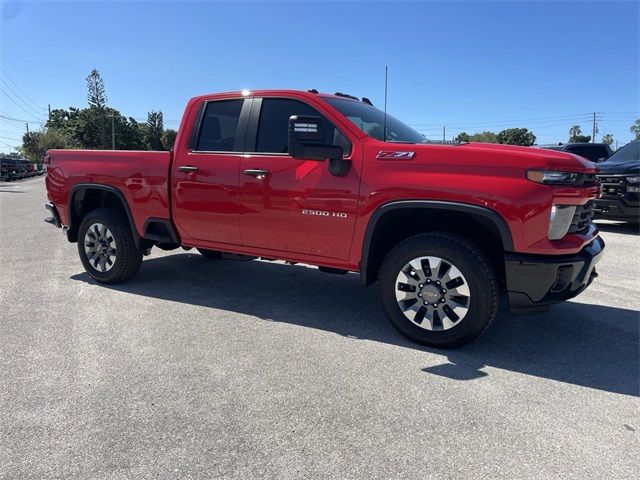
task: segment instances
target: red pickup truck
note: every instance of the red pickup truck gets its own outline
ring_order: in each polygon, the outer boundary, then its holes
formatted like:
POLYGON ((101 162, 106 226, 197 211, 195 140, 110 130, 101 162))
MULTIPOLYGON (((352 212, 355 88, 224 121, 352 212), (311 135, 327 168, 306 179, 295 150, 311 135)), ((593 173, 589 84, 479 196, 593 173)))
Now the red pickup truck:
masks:
POLYGON ((370 101, 339 93, 331 95, 310 91, 267 90, 203 95, 188 101, 173 152, 50 150, 46 157, 49 222, 64 228, 69 241, 78 243, 79 256, 88 274, 100 283, 119 283, 135 275, 149 249, 196 248, 205 258, 216 259, 229 254, 311 264, 328 273, 359 272, 363 285, 379 284, 382 307, 394 327, 415 342, 443 348, 463 345, 480 335, 495 317, 501 295, 506 294, 512 311, 544 310, 553 304, 573 297, 589 286, 605 245, 591 219, 599 188, 594 164, 569 153, 523 147, 475 143, 429 143, 421 134, 373 106, 370 101))

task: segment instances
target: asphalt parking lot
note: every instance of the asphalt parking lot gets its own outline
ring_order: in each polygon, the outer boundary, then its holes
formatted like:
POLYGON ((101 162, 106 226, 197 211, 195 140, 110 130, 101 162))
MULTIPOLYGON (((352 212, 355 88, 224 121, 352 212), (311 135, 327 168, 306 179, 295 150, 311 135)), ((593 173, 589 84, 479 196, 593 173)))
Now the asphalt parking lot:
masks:
POLYGON ((419 347, 405 340, 388 324, 379 307, 375 287, 362 288, 356 275, 334 276, 306 267, 258 262, 210 261, 194 253, 153 251, 134 280, 115 287, 99 286, 84 273, 74 244, 67 243, 58 229, 44 223, 44 181, 42 177, 0 185, 0 301, 0 477, 5 478, 462 478, 636 478, 640 465, 638 454, 639 415, 640 238, 637 229, 613 223, 600 223, 608 247, 595 282, 587 292, 541 316, 511 317, 502 314, 486 334, 468 347, 448 352, 419 347))

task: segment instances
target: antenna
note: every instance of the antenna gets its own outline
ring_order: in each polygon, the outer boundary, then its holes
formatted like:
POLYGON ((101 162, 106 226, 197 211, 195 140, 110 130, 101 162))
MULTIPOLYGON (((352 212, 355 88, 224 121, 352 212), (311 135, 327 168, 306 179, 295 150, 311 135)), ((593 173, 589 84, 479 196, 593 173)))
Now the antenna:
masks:
POLYGON ((388 66, 385 66, 385 76, 384 97, 384 116, 383 137, 383 141, 387 142, 386 141, 387 131, 387 94, 388 66))

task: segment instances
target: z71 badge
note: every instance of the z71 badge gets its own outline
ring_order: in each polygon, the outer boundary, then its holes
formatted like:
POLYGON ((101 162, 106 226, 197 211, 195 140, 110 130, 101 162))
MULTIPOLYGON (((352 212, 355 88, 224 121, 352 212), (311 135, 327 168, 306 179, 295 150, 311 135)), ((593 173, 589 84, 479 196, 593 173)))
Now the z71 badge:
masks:
POLYGON ((303 215, 310 215, 326 217, 343 218, 347 218, 347 214, 343 212, 333 212, 317 210, 305 209, 303 209, 302 212, 303 215))

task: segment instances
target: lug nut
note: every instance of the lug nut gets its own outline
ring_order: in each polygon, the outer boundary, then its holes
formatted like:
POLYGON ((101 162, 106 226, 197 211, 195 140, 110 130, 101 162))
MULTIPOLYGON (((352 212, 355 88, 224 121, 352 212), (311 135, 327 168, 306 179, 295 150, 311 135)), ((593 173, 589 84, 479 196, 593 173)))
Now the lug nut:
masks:
POLYGON ((424 305, 427 306, 428 306, 428 302, 424 301, 424 305))
POLYGON ((423 284, 419 284, 419 288, 422 288, 424 285, 423 284))
POLYGON ((436 307, 437 309, 437 303, 436 305, 434 302, 433 307, 436 307))
POLYGON ((427 279, 426 283, 427 281, 427 283, 431 283, 431 279, 427 279))
POLYGON ((438 279, 436 282, 437 285, 440 285, 440 281, 438 279))

